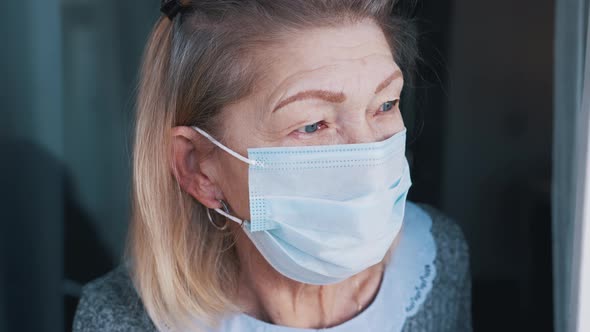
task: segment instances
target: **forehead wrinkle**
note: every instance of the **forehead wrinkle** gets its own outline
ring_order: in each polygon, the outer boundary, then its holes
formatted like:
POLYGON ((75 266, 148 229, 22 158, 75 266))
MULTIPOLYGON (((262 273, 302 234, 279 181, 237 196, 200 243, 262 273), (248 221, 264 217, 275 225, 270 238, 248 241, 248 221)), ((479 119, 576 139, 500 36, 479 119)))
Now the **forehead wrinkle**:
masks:
MULTIPOLYGON (((332 63, 309 69, 302 70, 295 73, 289 75, 282 79, 275 90, 265 98, 267 105, 274 101, 278 101, 285 97, 288 91, 282 87, 288 86, 298 81, 298 77, 305 76, 311 73, 317 72, 326 71, 334 67, 338 67, 339 63, 346 62, 360 62, 364 65, 368 64, 366 58, 373 57, 384 58, 388 60, 393 60, 392 55, 383 53, 373 53, 365 56, 349 59, 333 59, 332 63), (279 90, 283 90, 280 95, 275 97, 276 91, 281 91, 279 90)), ((394 61, 392 70, 398 71, 399 69, 394 61)), ((270 109, 276 109, 276 106, 270 109)), ((359 77, 357 74, 357 78, 359 77)))

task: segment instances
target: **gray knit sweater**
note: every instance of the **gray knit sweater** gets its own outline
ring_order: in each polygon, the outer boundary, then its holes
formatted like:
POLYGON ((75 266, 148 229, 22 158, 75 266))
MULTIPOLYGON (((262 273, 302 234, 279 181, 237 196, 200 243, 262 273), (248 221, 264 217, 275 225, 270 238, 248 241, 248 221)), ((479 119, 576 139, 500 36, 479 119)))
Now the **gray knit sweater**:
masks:
MULTIPOLYGON (((468 247, 461 230, 457 224, 432 207, 424 204, 419 204, 432 218, 432 232, 437 248, 437 255, 435 262, 437 272, 432 288, 422 306, 415 315, 407 319, 402 332, 428 331, 445 332, 461 332, 472 331, 471 322, 471 283, 469 265, 468 247)), ((140 300, 124 267, 120 266, 106 275, 87 284, 84 288, 73 323, 73 332, 92 331, 156 331, 140 300)))

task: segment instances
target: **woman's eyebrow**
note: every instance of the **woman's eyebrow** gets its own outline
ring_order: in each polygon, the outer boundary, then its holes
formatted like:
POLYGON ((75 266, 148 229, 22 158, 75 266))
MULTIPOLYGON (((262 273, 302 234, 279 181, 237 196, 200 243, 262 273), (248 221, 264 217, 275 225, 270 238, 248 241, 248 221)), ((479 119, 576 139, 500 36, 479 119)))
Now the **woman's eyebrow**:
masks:
MULTIPOLYGON (((313 99, 315 98, 324 100, 333 103, 341 103, 346 100, 346 95, 341 92, 335 92, 323 90, 306 90, 289 97, 278 103, 276 107, 271 111, 274 112, 290 103, 300 100, 307 99, 313 99)), ((377 86, 374 93, 376 94, 388 86, 392 82, 403 75, 400 70, 397 70, 389 76, 377 86)))
POLYGON ((397 70, 386 78, 383 82, 379 84, 375 90, 375 94, 379 93, 382 90, 388 86, 393 81, 401 77, 402 76, 402 72, 399 70, 397 70))

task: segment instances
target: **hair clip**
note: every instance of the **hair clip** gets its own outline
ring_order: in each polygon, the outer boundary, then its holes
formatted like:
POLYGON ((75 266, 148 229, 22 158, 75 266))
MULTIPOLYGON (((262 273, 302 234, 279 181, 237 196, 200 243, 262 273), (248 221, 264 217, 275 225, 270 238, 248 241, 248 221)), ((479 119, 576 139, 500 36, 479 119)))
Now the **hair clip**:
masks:
POLYGON ((160 11, 163 13, 171 20, 181 11, 183 7, 181 3, 181 0, 162 0, 161 5, 160 11))

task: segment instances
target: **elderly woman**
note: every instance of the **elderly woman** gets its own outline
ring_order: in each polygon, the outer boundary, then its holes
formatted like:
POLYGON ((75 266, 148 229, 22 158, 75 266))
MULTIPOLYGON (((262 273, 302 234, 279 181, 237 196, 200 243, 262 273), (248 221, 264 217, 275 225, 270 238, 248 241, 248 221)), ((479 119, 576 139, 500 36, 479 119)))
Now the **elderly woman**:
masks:
POLYGON ((408 25, 395 12, 395 0, 203 0, 163 2, 163 17, 157 22, 144 55, 138 101, 134 154, 133 215, 125 264, 85 287, 74 322, 74 331, 311 331, 317 329, 332 331, 471 331, 470 282, 467 245, 458 226, 432 208, 405 201, 412 181, 405 155, 406 131, 400 108, 400 94, 416 54, 408 25))

